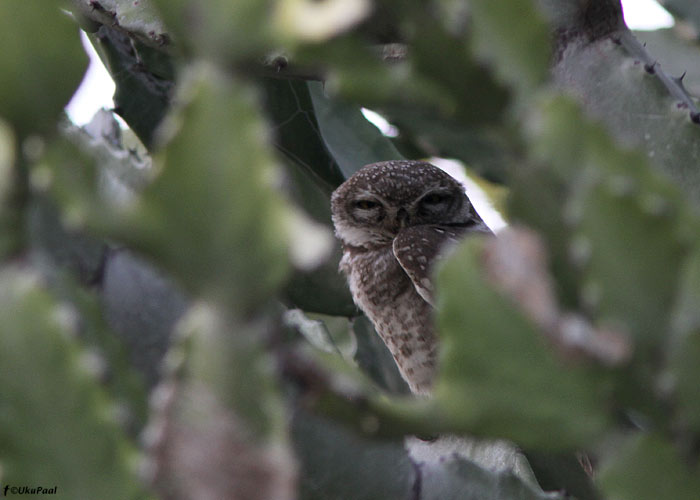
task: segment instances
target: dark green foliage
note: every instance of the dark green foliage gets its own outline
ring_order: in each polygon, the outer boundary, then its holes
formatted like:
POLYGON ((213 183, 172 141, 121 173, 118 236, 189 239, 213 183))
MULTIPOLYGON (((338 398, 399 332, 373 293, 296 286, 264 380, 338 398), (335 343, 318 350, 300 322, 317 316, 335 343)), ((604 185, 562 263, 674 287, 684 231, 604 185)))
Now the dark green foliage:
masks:
POLYGON ((6 38, 0 59, 0 88, 4 96, 13 96, 1 99, 0 114, 14 126, 18 135, 23 136, 37 132, 54 132, 56 121, 75 90, 86 67, 87 58, 80 46, 78 28, 67 15, 58 13, 65 2, 57 1, 45 2, 41 0, 12 0, 3 3, 0 9, 0 29, 6 38), (51 9, 54 15, 45 15, 46 9, 51 9), (32 27, 34 34, 27 30, 28 25, 32 27))
MULTIPOLYGON (((44 484, 71 498, 415 499, 586 500, 697 498, 700 436, 700 215, 700 120, 697 107, 699 49, 697 40, 670 29, 639 35, 646 47, 623 25, 619 1, 445 0, 370 3, 363 0, 309 1, 75 0, 71 3, 12 0, 0 5, 0 23, 6 36, 0 63, 0 247, 0 485, 44 484), (441 363, 433 397, 411 398, 386 348, 354 304, 338 268, 341 247, 333 240, 328 197, 335 188, 365 163, 435 155, 456 158, 505 189, 512 230, 496 239, 472 239, 455 248, 436 274, 441 363), (77 28, 85 29, 116 83, 115 110, 131 128, 123 131, 105 109, 82 129, 63 122, 59 117, 85 66, 77 28), (361 113, 363 106, 381 113, 395 126, 398 137, 387 137, 361 113)), ((699 24, 693 1, 664 2, 681 21, 699 24)))

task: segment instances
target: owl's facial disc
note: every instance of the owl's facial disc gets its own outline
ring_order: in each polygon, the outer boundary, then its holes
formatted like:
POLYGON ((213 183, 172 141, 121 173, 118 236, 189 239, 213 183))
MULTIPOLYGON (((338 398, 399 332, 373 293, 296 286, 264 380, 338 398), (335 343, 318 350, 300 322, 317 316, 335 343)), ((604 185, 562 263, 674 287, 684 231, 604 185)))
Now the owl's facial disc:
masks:
POLYGON ((331 202, 332 214, 337 236, 348 246, 375 248, 390 245, 395 237, 404 229, 415 225, 438 224, 464 225, 479 220, 460 184, 438 168, 425 162, 409 161, 390 161, 366 165, 343 183, 333 194, 331 202))

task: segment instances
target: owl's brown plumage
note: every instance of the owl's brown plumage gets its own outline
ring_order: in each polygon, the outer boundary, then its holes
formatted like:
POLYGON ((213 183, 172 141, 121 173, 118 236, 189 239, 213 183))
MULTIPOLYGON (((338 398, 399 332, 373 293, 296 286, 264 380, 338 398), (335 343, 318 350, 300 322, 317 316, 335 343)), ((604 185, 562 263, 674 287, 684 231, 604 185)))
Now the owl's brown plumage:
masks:
POLYGON ((456 241, 469 232, 490 232, 471 204, 461 184, 440 169, 426 162, 403 160, 376 163, 365 166, 348 179, 333 193, 331 203, 336 235, 344 243, 340 269, 346 275, 355 302, 369 318, 394 357, 402 375, 414 393, 424 394, 429 392, 435 373, 437 346, 433 325, 432 303, 433 291, 431 276, 433 263, 450 241, 456 241))

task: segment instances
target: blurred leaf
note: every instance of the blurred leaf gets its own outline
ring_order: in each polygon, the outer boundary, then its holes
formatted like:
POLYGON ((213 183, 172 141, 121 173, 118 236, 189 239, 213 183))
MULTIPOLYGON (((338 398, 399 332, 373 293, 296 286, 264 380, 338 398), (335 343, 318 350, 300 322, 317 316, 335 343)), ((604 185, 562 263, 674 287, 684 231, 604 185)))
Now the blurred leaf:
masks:
POLYGON ((407 53, 405 47, 390 44, 378 47, 369 45, 364 41, 356 37, 345 36, 326 43, 300 48, 295 56, 299 62, 321 70, 327 94, 353 104, 374 109, 392 105, 416 108, 444 114, 454 112, 455 106, 452 96, 446 95, 443 89, 429 78, 415 71, 413 62, 407 53))
POLYGON ((609 463, 603 464, 597 481, 604 492, 613 500, 656 500, 662 498, 672 498, 676 500, 687 500, 696 499, 700 488, 700 480, 696 472, 689 467, 682 461, 671 444, 660 436, 652 434, 631 436, 620 450, 617 457, 609 463))
POLYGON ((128 431, 130 436, 135 438, 143 430, 148 418, 148 396, 142 379, 129 362, 126 350, 122 341, 107 325, 103 311, 103 306, 97 293, 93 290, 79 286, 70 274, 59 268, 54 268, 44 272, 52 296, 77 314, 78 339, 93 354, 100 357, 105 365, 100 376, 100 381, 117 407, 117 415, 120 425, 128 431))
POLYGON ((327 147, 346 178, 365 165, 375 162, 402 158, 389 139, 384 136, 375 125, 371 124, 362 114, 359 107, 342 101, 338 99, 331 99, 325 95, 322 82, 308 82, 309 90, 318 122, 320 126, 320 133, 327 147))
POLYGON ((165 28, 151 0, 74 0, 73 4, 82 14, 90 17, 104 24, 112 24, 119 27, 133 35, 138 35, 141 39, 150 41, 155 45, 165 43, 165 28))
POLYGON ((0 343, 0 382, 3 389, 0 404, 0 458, 3 464, 3 483, 13 485, 40 485, 48 487, 57 486, 59 492, 71 498, 89 498, 122 499, 147 497, 133 470, 136 453, 114 420, 114 410, 97 384, 93 372, 102 363, 87 353, 78 351, 71 339, 71 313, 52 302, 48 295, 37 287, 35 275, 20 271, 6 269, 0 272, 4 285, 0 293, 0 343))
POLYGON ((476 128, 463 126, 460 121, 439 118, 408 107, 393 106, 382 110, 387 119, 399 128, 399 141, 407 141, 419 150, 413 157, 429 157, 433 156, 460 159, 489 181, 502 184, 506 181, 508 172, 519 167, 512 151, 513 145, 505 132, 494 127, 480 126, 476 128))
MULTIPOLYGON (((639 57, 607 37, 591 44, 571 43, 553 71, 556 82, 581 102, 587 114, 604 123, 607 130, 618 143, 639 149, 645 153, 651 165, 677 183, 697 206, 700 201, 700 171, 695 167, 700 161, 700 127, 692 121, 687 107, 670 94, 657 75, 648 72, 639 57)), ((621 29, 615 36, 632 37, 631 33, 621 29)))
POLYGON ((369 0, 332 0, 324 2, 317 2, 306 0, 277 0, 275 7, 275 13, 273 21, 277 30, 282 36, 309 41, 321 42, 348 29, 363 19, 371 11, 371 4, 369 0))
POLYGON ((403 447, 403 443, 395 441, 375 442, 363 439, 332 422, 298 410, 292 422, 292 436, 295 451, 300 461, 300 485, 299 496, 300 500, 313 500, 340 499, 349 500, 392 499, 401 500, 409 498, 412 492, 416 495, 413 487, 416 471, 403 447))
MULTIPOLYGON (((602 128, 583 117, 576 104, 567 99, 544 98, 531 118, 532 157, 535 162, 551 164, 553 173, 569 198, 566 202, 559 197, 560 207, 551 209, 563 214, 564 228, 554 226, 548 236, 562 244, 562 231, 567 235, 568 262, 579 271, 580 300, 587 311, 603 322, 609 322, 628 330, 646 350, 652 341, 662 339, 669 320, 669 309, 675 295, 680 263, 689 246, 688 228, 696 225, 679 191, 650 168, 641 154, 620 149, 602 128)), ((540 213, 540 217, 549 218, 548 214, 540 213)))
POLYGON ((161 495, 168 498, 242 498, 254 500, 285 500, 294 498, 294 484, 295 472, 293 458, 287 448, 287 424, 283 407, 272 378, 274 372, 271 358, 262 349, 262 344, 271 326, 268 318, 258 318, 242 321, 231 315, 224 316, 209 304, 199 303, 192 307, 178 327, 181 343, 171 353, 168 360, 169 376, 164 387, 169 394, 154 418, 164 430, 151 445, 157 468, 156 483, 161 495), (209 478, 203 483, 192 481, 192 477, 209 478))
POLYGON ((204 3, 194 0, 153 0, 153 4, 157 7, 180 50, 191 56, 196 54, 208 60, 223 63, 236 61, 242 59, 250 60, 263 55, 271 46, 274 39, 272 34, 271 23, 274 2, 270 0, 239 0, 234 2, 220 0, 204 3))
POLYGON ((659 0, 660 5, 661 4, 679 20, 691 22, 690 23, 695 27, 696 31, 700 32, 700 6, 692 0, 659 0))
POLYGON ((168 277, 148 263, 125 250, 111 250, 105 258, 101 286, 101 296, 104 319, 113 331, 113 335, 118 339, 126 349, 131 366, 137 370, 147 388, 152 389, 161 378, 163 360, 172 340, 172 329, 188 308, 188 299, 178 287, 168 277))
POLYGON ((12 199, 16 189, 17 173, 15 169, 16 155, 16 139, 13 131, 7 122, 0 118, 0 260, 20 246, 21 237, 18 219, 22 217, 17 207, 12 205, 18 200, 12 199))
POLYGON ((169 136, 166 147, 158 157, 163 170, 144 194, 142 202, 132 215, 130 227, 124 227, 125 236, 136 241, 165 268, 173 272, 190 291, 223 298, 236 307, 246 309, 256 305, 278 287, 287 273, 287 244, 289 236, 287 207, 274 187, 274 164, 266 147, 266 133, 255 107, 257 96, 248 88, 207 65, 191 70, 180 91, 180 108, 174 112, 167 125, 169 136))
POLYGON ((60 209, 59 217, 65 228, 70 231, 84 228, 88 224, 104 224, 113 217, 109 211, 109 207, 101 197, 99 190, 99 170, 92 158, 78 146, 65 138, 55 140, 47 146, 44 154, 32 167, 30 179, 33 189, 38 193, 48 192, 60 209))
POLYGON ((673 313, 673 335, 670 341, 669 358, 669 365, 674 384, 676 402, 679 415, 679 424, 684 428, 689 428, 696 433, 700 433, 700 386, 697 382, 700 378, 700 310, 697 306, 700 302, 700 253, 696 247, 683 267, 680 290, 673 313))
POLYGON ((657 186, 643 185, 645 179, 627 177, 641 171, 642 163, 636 155, 621 155, 616 158, 609 156, 608 172, 598 170, 606 161, 601 157, 588 178, 581 179, 579 191, 571 209, 582 217, 574 225, 574 250, 582 252, 580 265, 583 269, 582 300, 601 322, 620 325, 641 342, 641 346, 648 347, 650 342, 657 343, 664 338, 670 317, 669 312, 674 299, 682 259, 687 249, 687 243, 679 239, 674 225, 678 199, 657 186))
POLYGON ((28 212, 28 225, 29 239, 33 250, 42 258, 48 260, 46 266, 48 271, 57 268, 69 270, 81 283, 91 285, 99 282, 107 249, 104 243, 79 231, 66 229, 60 219, 60 213, 56 205, 44 196, 36 195, 28 212))
POLYGON ((438 279, 439 288, 438 323, 442 346, 441 362, 435 392, 435 399, 438 409, 455 428, 474 434, 509 438, 527 448, 560 450, 585 445, 602 432, 607 421, 602 404, 607 392, 604 374, 592 367, 569 365, 558 359, 535 327, 485 280, 480 269, 479 241, 473 239, 462 244, 439 270, 438 279))
POLYGON ((551 48, 550 28, 538 8, 540 4, 531 0, 514 0, 506 2, 494 2, 487 0, 473 0, 470 5, 473 18, 472 22, 474 51, 477 56, 493 64, 496 75, 523 95, 527 95, 549 76, 550 54, 551 48))
MULTIPOLYGON (((561 495, 544 493, 534 485, 528 484, 512 473, 485 468, 458 453, 448 453, 441 459, 419 462, 406 451, 404 443, 391 440, 385 441, 372 441, 354 434, 332 422, 298 410, 292 424, 295 450, 301 463, 300 499, 306 500, 321 499, 341 499, 351 500, 374 499, 398 499, 413 498, 422 500, 445 499, 493 500, 562 499, 561 495)), ((424 442, 423 446, 431 448, 434 443, 424 442)))
POLYGON ((5 97, 0 104, 0 115, 12 123, 18 135, 22 137, 34 132, 42 133, 55 131, 56 121, 78 86, 86 68, 87 58, 79 41, 78 28, 60 9, 64 2, 39 0, 5 0, 0 5, 0 30, 4 35, 3 49, 0 53, 0 91, 5 97))
MULTIPOLYGON (((495 80, 489 71, 489 67, 470 53, 470 45, 465 36, 456 36, 450 33, 436 20, 426 13, 426 18, 421 27, 421 33, 414 37, 409 48, 408 56, 413 64, 416 73, 442 89, 443 93, 450 96, 454 108, 447 117, 458 123, 460 128, 493 126, 501 121, 508 105, 510 96, 508 90, 495 80)), ((408 110, 416 108, 407 103, 408 110)), ((472 2, 471 10, 476 2, 472 2)), ((474 24, 474 30, 479 25, 474 24)))

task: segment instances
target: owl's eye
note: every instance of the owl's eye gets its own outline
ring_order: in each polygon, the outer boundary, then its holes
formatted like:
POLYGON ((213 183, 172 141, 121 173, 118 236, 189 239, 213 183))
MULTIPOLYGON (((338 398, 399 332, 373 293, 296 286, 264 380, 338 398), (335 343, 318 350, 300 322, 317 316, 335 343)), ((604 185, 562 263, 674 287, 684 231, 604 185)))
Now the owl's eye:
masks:
POLYGON ((445 202, 449 200, 450 196, 446 194, 436 193, 431 193, 424 197, 421 201, 421 203, 429 205, 436 205, 445 202))
POLYGON ((370 210, 376 208, 380 205, 379 202, 372 200, 359 200, 354 203, 355 208, 358 208, 364 210, 370 210))

